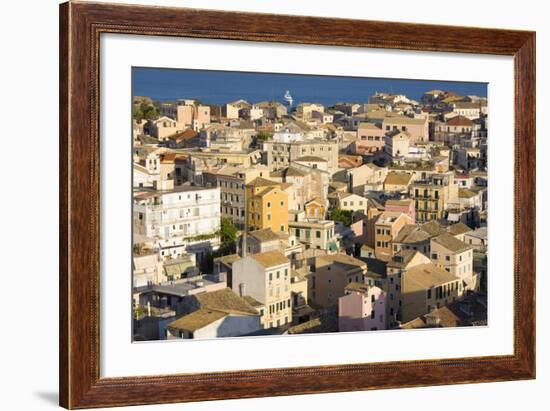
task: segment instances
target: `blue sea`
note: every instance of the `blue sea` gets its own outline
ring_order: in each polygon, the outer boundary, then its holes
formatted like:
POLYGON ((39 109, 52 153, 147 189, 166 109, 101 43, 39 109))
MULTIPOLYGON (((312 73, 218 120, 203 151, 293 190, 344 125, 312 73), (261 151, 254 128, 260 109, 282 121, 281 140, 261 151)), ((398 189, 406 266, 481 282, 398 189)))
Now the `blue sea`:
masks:
POLYGON ((395 79, 283 74, 195 70, 146 68, 135 67, 132 71, 133 96, 147 96, 155 100, 171 101, 183 98, 193 98, 207 104, 222 104, 239 99, 244 99, 251 103, 268 100, 283 101, 284 91, 289 90, 294 100, 294 105, 304 102, 314 102, 330 105, 340 102, 368 102, 368 98, 376 92, 385 92, 403 94, 412 99, 418 100, 427 90, 438 89, 455 92, 460 95, 468 95, 487 96, 487 83, 440 81, 409 79, 395 79))

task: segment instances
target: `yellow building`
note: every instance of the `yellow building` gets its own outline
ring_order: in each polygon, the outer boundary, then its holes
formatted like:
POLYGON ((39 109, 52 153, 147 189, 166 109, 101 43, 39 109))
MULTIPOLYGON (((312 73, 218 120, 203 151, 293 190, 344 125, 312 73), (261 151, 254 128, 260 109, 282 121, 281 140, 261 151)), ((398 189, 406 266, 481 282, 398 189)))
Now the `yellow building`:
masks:
POLYGON ((282 184, 259 177, 249 183, 246 187, 246 198, 247 204, 246 219, 249 230, 256 230, 269 228, 275 232, 288 232, 288 195, 283 189, 282 184))
POLYGON ((458 188, 454 181, 454 175, 452 171, 448 173, 436 174, 430 176, 428 180, 419 180, 410 186, 410 196, 415 202, 416 218, 418 222, 422 223, 433 220, 438 220, 442 218, 446 209, 450 203, 456 203, 458 196, 458 188))

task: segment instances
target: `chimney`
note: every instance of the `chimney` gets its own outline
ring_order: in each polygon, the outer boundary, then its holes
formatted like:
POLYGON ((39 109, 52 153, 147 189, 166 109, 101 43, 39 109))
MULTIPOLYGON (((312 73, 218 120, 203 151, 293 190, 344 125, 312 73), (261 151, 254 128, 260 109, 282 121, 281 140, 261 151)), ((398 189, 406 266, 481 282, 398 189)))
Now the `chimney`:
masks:
POLYGON ((240 297, 244 297, 246 294, 246 287, 245 283, 240 283, 239 286, 239 293, 240 297))

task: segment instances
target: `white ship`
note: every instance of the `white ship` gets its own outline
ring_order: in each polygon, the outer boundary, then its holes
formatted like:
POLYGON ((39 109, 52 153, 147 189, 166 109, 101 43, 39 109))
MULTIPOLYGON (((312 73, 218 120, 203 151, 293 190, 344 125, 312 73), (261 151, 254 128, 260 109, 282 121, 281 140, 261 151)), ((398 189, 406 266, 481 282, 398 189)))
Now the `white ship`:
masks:
POLYGON ((284 97, 285 100, 288 106, 292 106, 293 102, 293 99, 289 91, 290 90, 286 90, 284 97))

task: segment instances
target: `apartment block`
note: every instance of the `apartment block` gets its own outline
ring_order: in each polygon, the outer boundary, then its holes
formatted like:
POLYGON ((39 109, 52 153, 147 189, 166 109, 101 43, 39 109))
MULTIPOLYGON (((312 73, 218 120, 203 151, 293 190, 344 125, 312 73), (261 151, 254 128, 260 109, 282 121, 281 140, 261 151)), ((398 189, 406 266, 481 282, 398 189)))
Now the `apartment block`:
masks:
POLYGON ((173 190, 165 191, 160 191, 149 189, 143 189, 135 193, 133 210, 134 232, 134 242, 152 242, 152 246, 158 250, 162 258, 174 258, 184 255, 188 252, 195 253, 200 261, 206 252, 219 247, 220 211, 220 192, 218 188, 206 188, 191 186, 179 186, 173 190))
POLYGON ((289 259, 279 251, 270 251, 262 253, 251 254, 232 263, 232 285, 233 291, 242 297, 249 296, 253 298, 263 306, 260 308, 261 322, 264 328, 270 328, 283 326, 292 322, 291 281, 291 269, 289 259))

